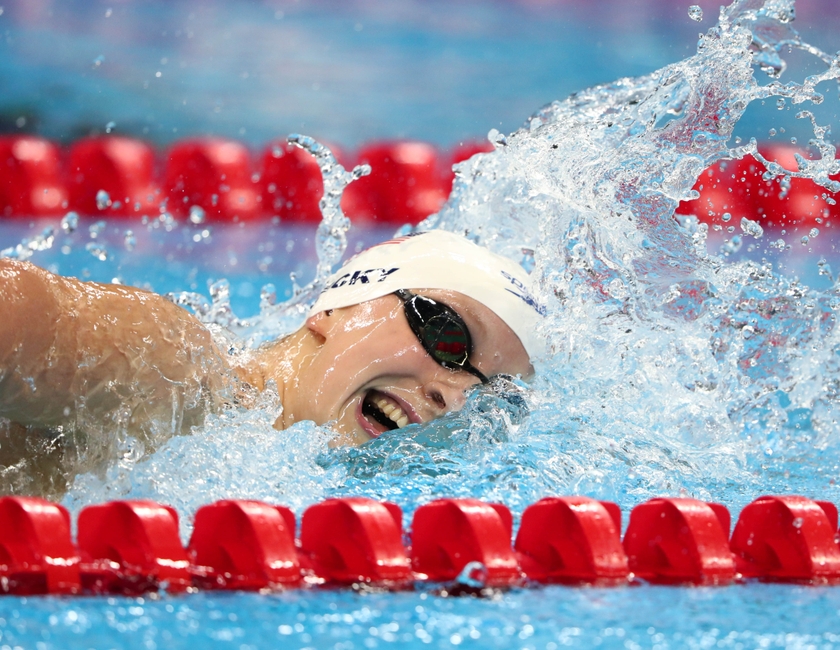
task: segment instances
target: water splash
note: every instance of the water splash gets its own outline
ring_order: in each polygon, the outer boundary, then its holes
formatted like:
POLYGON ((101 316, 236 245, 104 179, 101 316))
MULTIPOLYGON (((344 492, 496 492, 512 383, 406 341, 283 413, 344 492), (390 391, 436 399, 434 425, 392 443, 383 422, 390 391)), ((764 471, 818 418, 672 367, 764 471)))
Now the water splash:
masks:
MULTIPOLYGON (((672 218, 677 202, 694 197, 691 189, 702 170, 719 160, 757 154, 754 139, 744 146, 730 146, 734 127, 751 102, 778 97, 797 105, 823 102, 816 85, 838 79, 838 60, 803 42, 792 29, 793 3, 742 1, 722 10, 719 24, 701 37, 696 55, 646 76, 589 89, 539 110, 520 130, 505 137, 490 132, 496 150, 460 164, 451 201, 420 227, 459 231, 517 260, 533 249, 536 270, 550 313, 543 327, 553 353, 539 364, 530 419, 501 447, 482 448, 479 458, 453 448, 427 461, 435 480, 375 474, 352 486, 410 506, 427 495, 447 493, 526 501, 557 492, 583 493, 632 503, 655 494, 681 493, 739 503, 771 476, 783 476, 774 489, 827 490, 834 460, 803 471, 803 461, 837 447, 832 424, 839 419, 830 392, 836 333, 830 295, 821 295, 754 262, 728 263, 706 251, 706 230, 699 222, 672 218), (786 68, 779 52, 789 47, 816 57, 826 69, 801 81, 779 82, 786 68), (769 83, 758 83, 756 68, 768 75, 769 83)), ((771 174, 810 178, 832 192, 838 186, 830 177, 840 171, 827 130, 812 119, 816 160, 800 159, 798 171, 771 167, 771 174)), ((388 454, 408 454, 401 464, 423 466, 422 450, 405 441, 388 454)), ((761 226, 747 219, 741 223, 746 235, 762 237, 761 226)), ((376 454, 365 449, 349 453, 365 459, 376 454)), ((730 254, 741 244, 732 237, 730 254)))
MULTIPOLYGON (((521 397, 531 414, 525 418, 490 389, 475 390, 464 410, 423 427, 412 425, 357 449, 306 449, 294 458, 314 477, 290 499, 299 507, 327 495, 362 494, 395 501, 409 511, 437 496, 471 496, 503 501, 517 510, 546 494, 577 493, 616 500, 627 507, 656 494, 681 494, 739 505, 762 491, 796 491, 830 499, 840 458, 840 439, 833 430, 840 419, 840 334, 834 324, 840 303, 840 285, 820 293, 778 273, 766 262, 731 262, 707 251, 708 228, 693 218, 672 216, 679 201, 697 197, 692 187, 702 171, 717 161, 758 155, 755 140, 732 144, 735 126, 751 102, 783 99, 786 105, 819 105, 825 97, 817 87, 840 78, 840 60, 802 41, 792 27, 794 4, 784 0, 739 0, 721 10, 718 24, 700 37, 696 55, 647 75, 585 90, 538 110, 515 134, 489 133, 496 151, 460 163, 452 196, 441 211, 419 226, 457 231, 533 268, 549 311, 542 328, 552 352, 537 362, 537 378, 521 397), (805 52, 825 69, 800 81, 781 81, 787 70, 782 52, 805 52)), ((257 415, 236 412, 228 422, 211 421, 194 436, 176 439, 132 470, 127 492, 176 502, 188 511, 218 495, 280 497, 263 486, 272 463, 284 464, 294 447, 255 447, 272 459, 242 480, 249 461, 233 457, 221 489, 178 491, 217 472, 229 453, 208 438, 241 443, 229 434, 257 415), (214 460, 185 473, 180 466, 191 456, 214 460)), ((338 205, 345 185, 365 170, 344 171, 327 149, 302 136, 290 138, 317 157, 325 178, 324 217, 317 238, 319 265, 314 279, 282 304, 265 297, 260 318, 238 325, 218 303, 194 305, 203 318, 226 323, 260 342, 301 317, 346 247, 347 222, 338 205)), ((838 165, 828 129, 804 108, 798 113, 813 129, 814 160, 797 159, 797 170, 768 165, 770 177, 806 177, 835 192, 838 165)), ((745 217, 739 223, 744 237, 762 238, 763 228, 745 217)), ((315 429, 265 434, 302 443, 315 429)), ((93 493, 84 479, 77 484, 78 504, 93 493)), ((732 256, 742 241, 732 237, 725 252, 732 256)))
POLYGON ((142 454, 127 452, 104 472, 88 473, 78 478, 63 503, 76 512, 89 503, 125 497, 150 498, 175 506, 184 516, 180 522, 185 539, 191 526, 190 514, 201 504, 224 498, 257 498, 268 502, 288 504, 298 509, 324 496, 329 489, 340 484, 344 475, 342 468, 325 468, 318 464, 319 457, 326 452, 331 433, 304 422, 280 433, 272 427, 280 408, 276 395, 269 390, 262 395, 254 408, 229 410, 209 417, 202 428, 194 430, 193 435, 174 437, 155 453, 140 460, 142 454))
POLYGON ((306 136, 294 134, 288 137, 288 142, 302 148, 314 156, 320 168, 324 185, 324 193, 319 205, 323 217, 316 234, 316 249, 318 260, 315 278, 307 285, 297 291, 287 305, 311 305, 323 289, 326 281, 343 255, 347 245, 346 234, 350 227, 350 222, 341 209, 341 198, 346 187, 353 181, 370 174, 370 166, 365 164, 356 166, 350 172, 346 171, 327 147, 306 136))
POLYGON ((292 331, 300 325, 303 317, 320 293, 347 248, 347 232, 351 225, 341 208, 341 198, 347 186, 352 182, 370 173, 370 165, 359 165, 348 171, 338 162, 330 149, 307 135, 292 134, 287 139, 289 143, 300 147, 314 156, 320 168, 324 186, 324 192, 319 204, 322 218, 315 235, 315 247, 318 260, 314 278, 304 286, 298 286, 296 274, 292 276, 293 288, 292 297, 281 303, 262 300, 260 314, 255 318, 233 322, 229 320, 221 322, 205 318, 205 322, 215 322, 233 330, 242 340, 242 345, 249 348, 292 331))
POLYGON ((55 229, 50 226, 44 229, 41 233, 32 237, 25 238, 17 245, 0 250, 0 257, 4 257, 23 261, 31 258, 36 252, 50 249, 53 245, 55 238, 55 229))

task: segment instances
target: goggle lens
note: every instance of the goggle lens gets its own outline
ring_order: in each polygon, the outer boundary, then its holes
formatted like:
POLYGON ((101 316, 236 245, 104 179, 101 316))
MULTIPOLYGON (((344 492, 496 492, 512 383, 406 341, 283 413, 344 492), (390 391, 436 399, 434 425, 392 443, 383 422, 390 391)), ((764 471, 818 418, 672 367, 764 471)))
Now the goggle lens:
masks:
POLYGON ((489 380, 476 368, 469 363, 469 356, 472 350, 471 339, 467 326, 456 312, 446 305, 426 297, 413 294, 405 290, 400 290, 394 293, 402 300, 406 317, 411 328, 424 348, 437 363, 449 369, 462 369, 479 378, 484 384, 489 380))

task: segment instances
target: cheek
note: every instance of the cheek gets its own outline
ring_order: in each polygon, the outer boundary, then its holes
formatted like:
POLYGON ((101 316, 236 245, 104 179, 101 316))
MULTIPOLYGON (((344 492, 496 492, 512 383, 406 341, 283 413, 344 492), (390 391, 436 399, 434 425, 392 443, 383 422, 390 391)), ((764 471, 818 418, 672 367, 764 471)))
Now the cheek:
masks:
POLYGON ((321 350, 316 361, 309 369, 304 380, 309 386, 308 392, 316 403, 326 405, 352 396, 378 377, 409 373, 426 358, 426 354, 406 324, 390 319, 375 323, 364 329, 347 328, 329 340, 321 350))
POLYGON ((379 322, 364 331, 354 331, 336 346, 334 361, 339 374, 349 378, 383 371, 382 367, 399 360, 404 362, 425 353, 406 324, 394 319, 388 319, 379 322))

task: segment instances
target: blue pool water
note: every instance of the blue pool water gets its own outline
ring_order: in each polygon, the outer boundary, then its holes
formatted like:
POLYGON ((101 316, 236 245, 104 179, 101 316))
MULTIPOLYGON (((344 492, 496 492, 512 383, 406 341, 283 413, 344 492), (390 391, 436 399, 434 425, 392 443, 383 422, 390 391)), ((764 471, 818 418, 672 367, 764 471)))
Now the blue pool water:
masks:
POLYGON ((160 599, 12 599, 4 604, 0 626, 4 647, 59 648, 319 648, 535 648, 760 648, 827 649, 840 645, 837 618, 840 597, 836 589, 767 585, 759 587, 733 587, 724 589, 645 587, 626 589, 576 589, 557 587, 511 592, 490 601, 467 598, 439 598, 427 593, 362 595, 346 592, 290 593, 267 596, 251 594, 200 594, 188 597, 160 599))
MULTIPOLYGON (((74 513, 87 504, 122 497, 149 497, 173 505, 182 513, 184 538, 196 507, 222 497, 258 498, 302 509, 328 496, 363 495, 397 502, 409 516, 417 506, 440 496, 471 496, 507 503, 518 518, 525 506, 548 494, 581 494, 617 501, 625 512, 653 495, 685 495, 726 503, 734 513, 762 493, 795 493, 840 502, 836 481, 840 458, 836 311, 840 304, 833 270, 819 275, 818 259, 838 264, 830 227, 804 245, 799 232, 767 234, 744 259, 717 257, 726 233, 706 244, 697 226, 676 227, 668 216, 704 166, 722 156, 736 135, 763 137, 770 127, 813 136, 811 125, 784 107, 813 110, 817 123, 837 126, 837 85, 822 81, 823 104, 808 102, 804 88, 776 89, 789 95, 781 112, 762 72, 754 85, 741 32, 725 29, 692 59, 697 33, 713 26, 717 10, 707 5, 700 26, 665 3, 608 3, 597 17, 569 3, 546 9, 513 3, 465 3, 458 31, 413 4, 360 3, 353 22, 290 4, 215 3, 202 15, 195 4, 156 5, 135 15, 136 4, 86 5, 75 14, 57 3, 12 6, 0 19, 14 18, 4 46, 18 58, 0 69, 15 85, 18 104, 38 103, 44 132, 67 137, 86 114, 134 125, 135 132, 166 141, 190 129, 244 137, 274 137, 260 103, 279 116, 278 98, 241 91, 234 118, 206 102, 220 92, 196 61, 223 55, 222 78, 248 71, 211 45, 246 38, 235 27, 247 19, 264 26, 265 16, 298 29, 301 43, 326 43, 344 53, 339 27, 381 28, 373 42, 415 62, 424 41, 438 54, 476 29, 473 63, 481 62, 499 92, 474 127, 475 104, 459 119, 457 82, 432 93, 434 127, 410 120, 400 109, 409 87, 390 97, 368 78, 379 131, 363 125, 364 108, 306 100, 320 135, 351 144, 358 138, 405 134, 446 142, 494 127, 508 133, 544 102, 626 74, 644 74, 685 58, 660 73, 577 95, 544 111, 491 155, 468 164, 453 200, 433 225, 469 231, 497 250, 533 260, 550 313, 544 329, 553 353, 540 361, 528 399, 532 416, 521 423, 477 393, 462 412, 425 427, 412 427, 357 449, 329 450, 329 432, 304 423, 280 433, 272 429, 275 404, 213 416, 190 436, 174 438, 150 454, 123 438, 121 459, 77 479, 64 501, 74 513), (530 54, 523 76, 566 77, 555 60, 540 73, 538 44, 553 48, 560 25, 580 31, 570 50, 586 48, 606 34, 619 34, 592 75, 567 89, 525 91, 500 74, 516 52, 530 54), (207 41, 159 46, 189 13, 201 15, 207 41), (699 127, 707 112, 736 129, 730 143, 699 127), (153 76, 162 58, 183 56, 186 72, 153 76), (512 96, 531 102, 513 118, 491 112, 512 96), (76 99, 61 104, 51 92, 78 78, 76 99), (144 76, 177 82, 144 96, 144 76), (131 22, 154 26, 163 17, 160 34, 127 30, 131 22), (38 60, 57 42, 72 56, 38 60), (104 80, 96 76, 115 58, 123 66, 104 80), (173 99, 199 102, 203 109, 173 108, 173 99), (481 48, 490 32, 509 46, 481 48), (787 252, 768 245, 780 236, 793 245, 787 252), (79 38, 79 26, 94 26, 97 37, 79 38), (656 38, 641 37, 661 20, 656 38), (34 71, 54 81, 39 86, 34 71), (105 21, 121 17, 122 32, 105 21)), ((748 584, 722 588, 667 588, 645 585, 615 589, 546 587, 510 590, 489 598, 441 597, 430 587, 394 594, 326 590, 120 598, 0 598, 0 647, 67 648, 262 647, 337 648, 407 647, 830 648, 840 645, 840 589, 819 587, 748 584)), ((33 261, 62 273, 148 286, 160 292, 209 292, 208 286, 225 278, 242 337, 276 322, 290 328, 298 314, 281 306, 292 286, 312 279, 314 232, 271 223, 258 226, 186 226, 165 220, 81 224, 69 233, 56 221, 0 224, 0 250, 28 239, 33 261), (260 305, 260 293, 273 283, 279 306, 260 305)), ((796 26, 826 52, 836 50, 832 3, 803 5, 796 26)), ((785 81, 823 72, 812 59, 794 51, 785 81)), ((391 233, 350 231, 349 251, 391 233)), ((366 78, 346 55, 335 81, 366 78)), ((272 58, 251 57, 246 62, 267 74, 272 58)), ((291 111, 286 130, 304 130, 303 118, 291 111)), ((771 39, 785 37, 785 24, 771 21, 771 39)), ((291 40, 295 29, 278 33, 279 44, 291 40)), ((225 299, 224 285, 215 284, 217 304, 225 299)), ((388 80, 387 64, 373 73, 388 80)))

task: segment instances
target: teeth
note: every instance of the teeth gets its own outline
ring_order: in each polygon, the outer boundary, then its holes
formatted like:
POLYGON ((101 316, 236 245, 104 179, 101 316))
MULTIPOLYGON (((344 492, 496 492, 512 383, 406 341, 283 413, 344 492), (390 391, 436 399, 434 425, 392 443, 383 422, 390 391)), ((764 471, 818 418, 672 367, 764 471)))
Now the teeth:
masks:
POLYGON ((402 428, 406 426, 410 423, 410 419, 396 403, 385 397, 380 397, 374 400, 373 399, 375 405, 391 420, 396 424, 398 428, 402 428))

